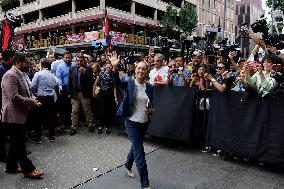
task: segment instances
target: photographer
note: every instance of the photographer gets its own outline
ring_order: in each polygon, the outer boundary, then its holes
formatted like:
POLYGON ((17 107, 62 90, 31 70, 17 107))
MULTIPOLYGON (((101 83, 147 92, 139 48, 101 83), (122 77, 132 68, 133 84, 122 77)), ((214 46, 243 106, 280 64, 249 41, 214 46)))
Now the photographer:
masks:
POLYGON ((248 84, 252 87, 256 89, 258 93, 260 93, 262 96, 263 97, 270 93, 272 90, 276 88, 278 84, 277 81, 271 76, 275 75, 275 71, 276 67, 273 65, 276 65, 276 56, 271 54, 267 55, 266 55, 263 60, 263 64, 258 66, 257 70, 259 70, 251 77, 250 78, 248 70, 246 70, 246 77, 245 79, 248 84))
MULTIPOLYGON (((195 50, 192 54, 191 58, 191 62, 189 62, 187 67, 188 67, 191 72, 196 71, 201 63, 202 63, 202 60, 200 56, 200 55, 201 54, 196 51, 195 50)), ((204 59, 206 59, 205 56, 204 59)), ((207 61, 206 62, 207 64, 207 61)))
POLYGON ((175 59, 176 64, 177 68, 171 69, 169 73, 169 84, 173 86, 189 86, 190 84, 190 72, 188 68, 184 66, 184 60, 182 56, 180 55, 178 55, 175 59))
POLYGON ((205 73, 205 79, 211 81, 211 87, 213 87, 215 88, 222 93, 226 91, 229 86, 228 79, 227 81, 225 74, 226 76, 227 71, 226 71, 227 69, 225 64, 220 62, 220 63, 217 64, 216 73, 213 77, 210 73, 205 73))
MULTIPOLYGON (((253 54, 257 53, 260 47, 265 51, 265 54, 273 54, 275 55, 283 61, 284 61, 284 55, 279 52, 276 46, 278 45, 280 47, 279 45, 283 46, 283 41, 275 41, 275 38, 272 36, 267 34, 269 33, 265 31, 261 31, 263 34, 263 39, 262 39, 255 34, 252 28, 247 29, 246 27, 245 32, 257 45, 253 51, 252 52, 253 54)), ((263 30, 268 30, 267 27, 268 26, 264 26, 265 29, 263 30)))

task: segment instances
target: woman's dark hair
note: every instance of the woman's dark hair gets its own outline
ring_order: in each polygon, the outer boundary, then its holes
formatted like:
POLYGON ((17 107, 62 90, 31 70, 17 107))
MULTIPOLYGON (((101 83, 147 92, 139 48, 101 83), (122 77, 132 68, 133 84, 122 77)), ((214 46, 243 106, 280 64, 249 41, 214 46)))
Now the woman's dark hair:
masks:
POLYGON ((281 59, 276 55, 272 54, 267 54, 267 56, 266 54, 262 60, 261 64, 263 64, 265 60, 267 60, 271 61, 272 64, 281 64, 282 66, 283 63, 281 59))
POLYGON ((51 69, 51 65, 49 61, 45 59, 41 61, 41 67, 43 68, 47 68, 49 71, 51 69))

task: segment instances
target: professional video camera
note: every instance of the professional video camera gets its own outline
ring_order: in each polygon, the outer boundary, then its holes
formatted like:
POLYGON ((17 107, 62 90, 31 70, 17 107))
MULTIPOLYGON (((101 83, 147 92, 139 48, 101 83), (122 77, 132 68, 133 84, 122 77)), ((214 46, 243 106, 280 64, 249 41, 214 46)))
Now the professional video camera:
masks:
MULTIPOLYGON (((267 24, 267 22, 264 16, 265 15, 262 15, 259 20, 255 21, 252 25, 251 23, 251 29, 252 29, 254 33, 260 33, 262 34, 262 38, 264 41, 266 45, 275 47, 278 49, 283 49, 284 47, 284 35, 282 34, 273 34, 273 35, 269 33, 269 28, 267 24)), ((247 24, 243 24, 241 28, 241 34, 243 37, 247 37, 245 33, 245 32, 248 28, 248 26, 247 24)))
POLYGON ((102 42, 98 43, 97 50, 96 51, 97 55, 101 55, 105 53, 104 47, 102 43, 100 43, 102 42))
POLYGON ((169 50, 172 46, 172 44, 170 40, 166 37, 162 37, 161 39, 161 43, 162 51, 165 52, 169 50))
POLYGON ((208 56, 206 57, 211 56, 216 56, 216 58, 218 54, 217 50, 219 50, 213 46, 206 48, 205 51, 205 56, 208 56))
POLYGON ((8 20, 13 28, 20 27, 23 22, 22 18, 19 16, 14 16, 13 14, 9 13, 8 12, 5 16, 8 20))
POLYGON ((124 64, 134 64, 136 62, 141 60, 141 54, 133 52, 132 50, 131 52, 127 53, 127 54, 124 59, 124 64))
POLYGON ((258 21, 257 19, 252 25, 251 23, 251 29, 256 33, 258 32, 264 34, 262 35, 266 36, 268 35, 268 31, 269 29, 267 25, 267 22, 263 14, 258 21))
POLYGON ((161 37, 161 41, 162 53, 165 54, 165 58, 168 63, 169 61, 169 56, 170 58, 169 54, 169 51, 172 46, 172 41, 170 40, 166 37, 161 37))
POLYGON ((273 35, 271 34, 267 36, 268 37, 264 39, 265 43, 266 44, 270 46, 276 47, 276 49, 284 49, 284 34, 275 34, 273 35))

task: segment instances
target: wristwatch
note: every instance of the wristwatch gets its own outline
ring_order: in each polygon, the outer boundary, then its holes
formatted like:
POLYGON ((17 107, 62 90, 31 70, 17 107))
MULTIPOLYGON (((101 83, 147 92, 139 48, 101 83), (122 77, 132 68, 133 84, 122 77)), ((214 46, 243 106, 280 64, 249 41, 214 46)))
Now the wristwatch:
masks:
POLYGON ((212 78, 211 81, 212 83, 217 81, 215 80, 217 79, 212 78))

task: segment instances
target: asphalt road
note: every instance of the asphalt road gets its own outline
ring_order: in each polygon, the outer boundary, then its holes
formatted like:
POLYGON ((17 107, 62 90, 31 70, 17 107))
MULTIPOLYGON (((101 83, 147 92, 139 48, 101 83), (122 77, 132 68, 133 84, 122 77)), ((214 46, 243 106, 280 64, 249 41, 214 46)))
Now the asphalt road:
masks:
MULTIPOLYGON (((0 189, 63 189, 68 188, 91 189, 140 189, 139 178, 136 171, 136 178, 132 179, 127 177, 125 168, 122 166, 125 160, 130 144, 130 143, 125 135, 118 136, 116 131, 109 135, 99 135, 95 133, 89 133, 86 128, 80 128, 79 133, 74 136, 64 135, 57 138, 55 143, 51 143, 45 138, 43 138, 43 143, 38 145, 27 142, 28 149, 33 153, 29 156, 37 167, 45 172, 44 178, 37 180, 32 180, 24 178, 22 174, 14 175, 4 173, 5 165, 0 162, 0 189)), ((284 175, 282 169, 270 167, 261 167, 252 163, 245 163, 241 161, 225 161, 218 157, 202 153, 198 150, 188 149, 179 150, 168 146, 169 142, 165 140, 147 140, 145 143, 146 159, 148 164, 150 183, 153 188, 158 189, 217 189, 221 188, 228 189, 284 189, 284 175)))

